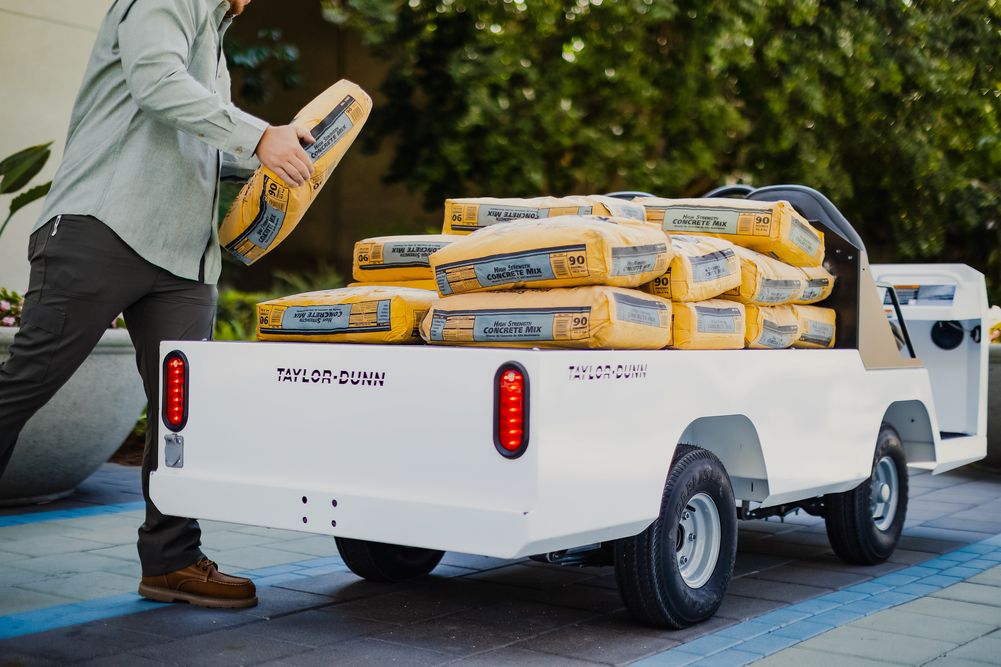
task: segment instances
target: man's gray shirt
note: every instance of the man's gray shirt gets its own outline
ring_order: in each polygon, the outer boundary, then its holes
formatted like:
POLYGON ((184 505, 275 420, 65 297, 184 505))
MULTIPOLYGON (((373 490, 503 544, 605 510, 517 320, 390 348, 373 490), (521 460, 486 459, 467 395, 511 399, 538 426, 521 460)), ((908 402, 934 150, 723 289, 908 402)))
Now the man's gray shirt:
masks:
POLYGON ((72 113, 64 156, 33 232, 57 214, 92 215, 106 224, 144 259, 180 277, 197 280, 204 256, 203 281, 214 284, 218 279, 221 263, 216 216, 218 181, 227 169, 247 175, 259 165, 253 153, 268 124, 236 108, 230 101, 230 79, 222 52, 222 38, 231 21, 223 18, 230 3, 218 0, 115 0, 103 21, 72 113))

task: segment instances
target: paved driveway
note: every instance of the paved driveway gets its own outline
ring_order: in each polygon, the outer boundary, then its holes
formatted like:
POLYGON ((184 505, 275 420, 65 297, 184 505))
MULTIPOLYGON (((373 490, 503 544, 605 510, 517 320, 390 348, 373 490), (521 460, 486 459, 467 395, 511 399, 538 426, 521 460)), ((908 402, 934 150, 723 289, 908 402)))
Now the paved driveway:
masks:
POLYGON ((967 468, 940 476, 913 474, 906 532, 890 562, 874 567, 847 566, 832 554, 822 521, 804 514, 780 520, 740 522, 738 562, 729 594, 715 618, 685 631, 665 631, 639 626, 622 607, 611 568, 563 568, 523 560, 511 561, 449 553, 431 576, 403 585, 372 584, 359 579, 345 569, 330 538, 205 521, 204 550, 228 572, 245 572, 258 582, 260 606, 246 610, 225 611, 145 602, 135 594, 140 572, 133 542, 141 518, 138 470, 107 464, 68 500, 27 510, 0 510, 0 639, 0 665, 365 665, 592 665, 596 664, 701 665, 746 664, 770 654, 761 664, 922 664, 970 644, 970 656, 1001 656, 1001 640, 987 636, 1001 625, 999 575, 988 567, 1001 560, 1001 544, 982 546, 1001 534, 1001 477, 967 468), (978 618, 966 620, 970 608, 955 610, 957 629, 947 640, 925 640, 924 649, 857 656, 873 633, 886 633, 904 646, 914 646, 914 610, 896 604, 949 606, 928 595, 983 610, 978 618), (923 563, 929 564, 895 580, 890 575, 923 563), (912 589, 919 569, 932 582, 912 589), (980 569, 960 567, 960 561, 976 563, 980 569), (955 593, 956 586, 980 588, 955 593), (984 654, 983 644, 1000 650, 984 654))

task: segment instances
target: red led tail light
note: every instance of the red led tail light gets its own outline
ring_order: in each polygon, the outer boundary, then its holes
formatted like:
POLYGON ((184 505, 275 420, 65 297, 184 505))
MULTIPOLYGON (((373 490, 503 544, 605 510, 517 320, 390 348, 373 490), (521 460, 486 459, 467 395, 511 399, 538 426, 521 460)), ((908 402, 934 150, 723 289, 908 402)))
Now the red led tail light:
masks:
POLYGON ((500 367, 495 378, 495 420, 494 439, 497 450, 507 458, 517 458, 523 454, 528 444, 528 392, 529 386, 527 373, 521 365, 512 362, 500 367))
POLYGON ((177 432, 184 428, 187 419, 188 399, 188 362, 182 353, 177 350, 168 354, 164 360, 163 373, 162 415, 164 424, 169 430, 177 432))

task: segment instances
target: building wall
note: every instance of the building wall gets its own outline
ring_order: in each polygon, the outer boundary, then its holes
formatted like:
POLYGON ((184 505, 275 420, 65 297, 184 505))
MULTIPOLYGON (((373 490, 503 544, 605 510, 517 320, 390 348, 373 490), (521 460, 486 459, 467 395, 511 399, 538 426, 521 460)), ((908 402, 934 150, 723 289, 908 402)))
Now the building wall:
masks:
MULTIPOLYGON (((41 174, 32 181, 31 186, 46 182, 53 177, 61 158, 72 107, 101 21, 109 5, 107 0, 0 0, 0 155, 0 159, 26 147, 53 141, 52 155, 41 174)), ((38 201, 22 209, 14 215, 0 239, 0 285, 23 292, 27 287, 29 266, 26 258, 28 235, 41 210, 42 202, 38 201)), ((11 195, 0 196, 0 225, 6 217, 11 195)))
MULTIPOLYGON (((0 0, 0 119, 0 158, 31 145, 54 141, 52 157, 32 186, 52 179, 60 160, 72 106, 101 21, 111 0, 0 0)), ((401 186, 385 186, 382 181, 393 148, 387 143, 378 155, 363 156, 357 146, 348 153, 293 234, 279 248, 251 267, 227 265, 226 280, 246 290, 267 287, 273 270, 314 271, 321 266, 333 267, 349 280, 353 242, 368 235, 421 232, 440 230, 442 212, 423 212, 419 195, 409 193, 401 186)), ((379 104, 378 88, 385 72, 384 65, 372 59, 358 39, 322 19, 319 0, 257 0, 231 27, 231 37, 250 44, 260 28, 281 28, 285 41, 298 46, 304 85, 288 93, 278 88, 268 103, 257 107, 236 99, 247 110, 275 124, 288 123, 302 106, 340 78, 347 78, 363 86, 379 104)), ((42 208, 40 200, 16 213, 0 240, 0 285, 21 291, 27 287, 29 267, 25 256, 28 234, 42 208)), ((4 219, 11 196, 1 196, 0 213, 4 219)))

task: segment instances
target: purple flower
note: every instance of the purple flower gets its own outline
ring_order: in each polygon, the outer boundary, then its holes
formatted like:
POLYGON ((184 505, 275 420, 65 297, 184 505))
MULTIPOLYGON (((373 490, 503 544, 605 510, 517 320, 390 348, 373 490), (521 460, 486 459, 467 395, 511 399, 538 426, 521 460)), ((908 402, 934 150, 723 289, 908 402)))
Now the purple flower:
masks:
POLYGON ((0 311, 3 311, 10 310, 11 306, 10 302, 6 300, 0 300, 0 311))
POLYGON ((0 322, 4 326, 11 327, 15 326, 15 319, 13 316, 9 316, 3 318, 0 322))

